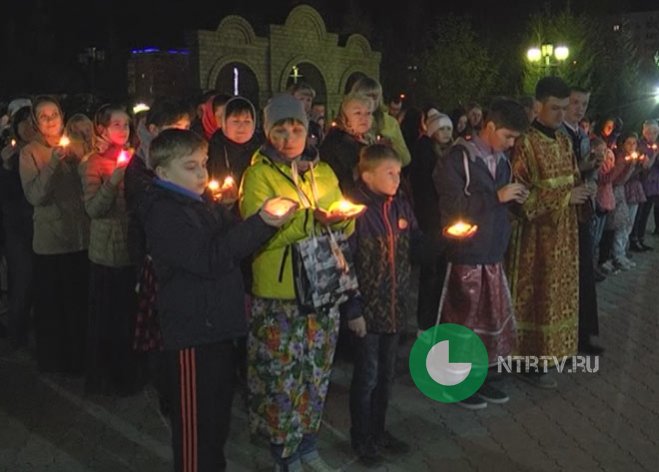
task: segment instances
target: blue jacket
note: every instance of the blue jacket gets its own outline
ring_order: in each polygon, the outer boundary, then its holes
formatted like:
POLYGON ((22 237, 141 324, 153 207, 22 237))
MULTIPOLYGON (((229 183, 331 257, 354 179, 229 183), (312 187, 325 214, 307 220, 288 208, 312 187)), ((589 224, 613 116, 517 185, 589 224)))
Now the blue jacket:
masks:
POLYGON ((448 247, 447 254, 449 262, 462 265, 494 264, 502 262, 509 243, 511 228, 508 204, 499 203, 497 191, 511 182, 511 170, 508 158, 502 152, 496 155, 496 175, 494 179, 482 157, 484 152, 474 143, 478 138, 468 141, 460 139, 450 148, 446 157, 434 171, 433 176, 441 204, 440 208, 442 228, 448 226, 460 219, 478 225, 477 233, 469 239, 459 241, 447 240, 448 247))
POLYGON ((367 211, 356 220, 355 232, 350 239, 361 296, 361 310, 350 310, 347 316, 353 318, 363 315, 366 321, 368 333, 394 333, 401 330, 406 319, 405 313, 412 309, 411 288, 410 277, 412 252, 422 251, 421 236, 411 205, 400 193, 394 197, 380 196, 371 191, 360 181, 353 196, 354 202, 365 204, 367 211))
POLYGON ((140 218, 144 223, 148 245, 158 280, 157 307, 165 348, 178 350, 244 336, 247 330, 244 308, 244 290, 240 267, 241 260, 255 251, 277 232, 256 214, 239 223, 236 217, 221 205, 208 202, 196 195, 172 184, 156 179, 151 187, 146 190, 144 201, 138 208, 140 218))

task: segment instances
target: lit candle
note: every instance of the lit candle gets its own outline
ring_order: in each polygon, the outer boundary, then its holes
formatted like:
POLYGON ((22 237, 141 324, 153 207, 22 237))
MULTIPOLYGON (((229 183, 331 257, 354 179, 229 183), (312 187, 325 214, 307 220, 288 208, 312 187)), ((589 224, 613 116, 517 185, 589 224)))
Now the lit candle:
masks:
POLYGON ((638 159, 639 156, 637 152, 632 152, 631 157, 632 160, 634 160, 638 159))
POLYGON ((658 147, 656 143, 651 146, 651 147, 653 151, 655 151, 659 148, 658 147))
POLYGON ((15 141, 17 140, 13 139, 11 141, 11 146, 12 148, 16 147, 17 142, 15 141))
POLYGON ((126 150, 122 150, 119 154, 117 159, 117 163, 118 165, 122 165, 127 163, 130 161, 131 157, 126 150))
POLYGON ((227 189, 234 186, 235 182, 234 178, 231 176, 227 176, 224 180, 222 185, 222 189, 227 189))
POLYGON ((218 181, 216 180, 211 180, 208 184, 207 186, 209 190, 213 193, 217 193, 220 189, 220 185, 218 181))
POLYGON ((344 199, 341 200, 330 205, 329 211, 338 213, 348 217, 358 215, 366 208, 365 205, 360 204, 356 204, 344 199))
POLYGON ((445 236, 452 238, 459 239, 464 239, 473 236, 476 232, 478 227, 462 221, 459 221, 445 228, 443 232, 445 236))
POLYGON ((58 146, 64 147, 68 146, 70 143, 70 139, 65 135, 63 135, 60 139, 58 144, 60 145, 58 146))
POLYGON ((292 200, 285 198, 280 198, 276 200, 269 202, 267 207, 267 211, 274 216, 280 217, 288 213, 291 209, 297 203, 292 200))

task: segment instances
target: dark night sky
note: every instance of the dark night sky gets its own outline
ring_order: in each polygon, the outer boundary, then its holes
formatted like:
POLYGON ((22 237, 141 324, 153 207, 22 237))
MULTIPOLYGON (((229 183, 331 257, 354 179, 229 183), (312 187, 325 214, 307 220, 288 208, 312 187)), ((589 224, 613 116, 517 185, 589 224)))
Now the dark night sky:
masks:
POLYGON ((185 47, 184 31, 196 29, 215 29, 223 17, 229 14, 239 14, 247 19, 259 35, 265 35, 269 24, 282 24, 292 8, 301 3, 307 3, 319 11, 330 32, 345 33, 362 32, 344 24, 349 11, 357 11, 349 25, 359 24, 362 17, 371 25, 369 38, 376 50, 391 54, 390 46, 395 44, 416 49, 427 31, 431 31, 434 19, 449 13, 464 14, 471 18, 475 29, 485 41, 495 41, 499 38, 522 41, 528 15, 545 8, 561 10, 569 3, 575 12, 591 12, 598 16, 616 13, 659 9, 659 0, 400 0, 393 6, 384 6, 385 0, 308 0, 304 2, 291 0, 23 0, 3 3, 0 19, 0 62, 3 72, 0 76, 0 94, 46 88, 53 83, 51 77, 60 77, 59 88, 84 86, 85 77, 76 56, 86 47, 95 46, 108 52, 105 62, 107 75, 114 72, 117 77, 105 77, 109 83, 123 78, 121 63, 128 49, 147 47, 185 47), (36 68, 47 64, 50 75, 38 74, 36 68), (77 69, 77 78, 66 75, 77 69), (6 68, 14 74, 4 74, 6 68))
MULTIPOLYGON (((48 16, 56 25, 58 45, 75 48, 91 44, 105 45, 109 42, 108 31, 110 24, 114 24, 117 36, 115 40, 123 46, 183 46, 183 30, 201 28, 214 29, 224 15, 235 13, 245 16, 253 25, 283 22, 291 8, 300 3, 307 3, 317 8, 323 16, 330 30, 337 30, 350 3, 357 4, 366 12, 372 12, 371 18, 376 26, 404 14, 404 9, 412 5, 425 11, 431 16, 449 12, 471 15, 477 25, 485 19, 496 19, 495 26, 514 25, 518 18, 525 16, 549 3, 554 8, 564 5, 567 0, 554 0, 550 2, 539 0, 468 0, 438 1, 420 0, 409 2, 401 2, 398 8, 384 7, 382 0, 311 0, 307 2, 292 1, 242 0, 236 1, 210 0, 83 0, 54 1, 42 0, 26 0, 5 3, 0 24, 6 24, 7 18, 13 18, 19 30, 29 28, 24 22, 33 14, 35 4, 41 3, 48 16)), ((571 0, 574 9, 596 12, 635 11, 659 9, 659 2, 655 0, 571 0)))

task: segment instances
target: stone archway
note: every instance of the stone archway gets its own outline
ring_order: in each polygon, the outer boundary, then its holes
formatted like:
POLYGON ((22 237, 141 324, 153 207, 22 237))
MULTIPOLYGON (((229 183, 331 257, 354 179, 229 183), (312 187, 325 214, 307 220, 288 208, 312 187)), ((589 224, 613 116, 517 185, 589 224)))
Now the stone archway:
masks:
POLYGON ((352 87, 356 81, 362 78, 368 77, 367 74, 360 71, 356 71, 349 74, 343 83, 343 94, 346 95, 351 91, 352 87))
POLYGON ((216 78, 215 88, 218 92, 230 95, 240 95, 250 100, 258 111, 259 107, 259 87, 256 75, 250 67, 241 62, 231 62, 222 66, 216 78))
POLYGON ((327 103, 327 90, 324 77, 318 68, 314 65, 308 62, 301 62, 293 66, 296 68, 291 67, 288 73, 288 77, 286 82, 285 89, 294 83, 300 82, 304 82, 310 85, 315 90, 316 94, 315 101, 321 103, 327 103))

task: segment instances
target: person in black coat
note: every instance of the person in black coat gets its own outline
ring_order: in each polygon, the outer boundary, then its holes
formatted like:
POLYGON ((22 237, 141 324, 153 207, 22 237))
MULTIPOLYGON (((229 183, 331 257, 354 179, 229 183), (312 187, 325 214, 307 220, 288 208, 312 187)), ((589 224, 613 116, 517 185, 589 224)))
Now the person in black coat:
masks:
MULTIPOLYGON (((409 177, 413 196, 414 210, 419 226, 423 233, 433 240, 439 242, 441 238, 441 231, 439 203, 439 198, 433 179, 433 172, 436 167, 441 165, 441 161, 452 142, 453 125, 449 117, 439 112, 435 109, 429 109, 425 123, 426 134, 419 138, 414 147, 413 158, 410 165, 409 177)), ((446 259, 443 254, 439 254, 435 257, 424 260, 421 264, 419 274, 419 289, 417 313, 418 330, 427 330, 435 324, 441 291, 446 270, 446 259)))
POLYGON ((144 222, 148 244, 159 284, 157 304, 169 378, 175 471, 188 470, 190 464, 197 464, 199 471, 218 471, 227 468, 223 448, 228 436, 235 367, 235 340, 247 334, 247 327, 244 309, 244 290, 240 267, 241 260, 259 248, 293 215, 296 205, 288 200, 277 198, 266 201, 260 212, 240 223, 227 208, 207 198, 206 186, 208 182, 206 141, 195 133, 187 130, 170 129, 162 132, 152 142, 149 152, 149 165, 157 175, 139 207, 140 217, 144 222), (275 212, 282 207, 283 216, 275 216, 275 212))
POLYGON ((253 155, 263 142, 263 135, 255 133, 256 119, 256 112, 252 103, 244 97, 232 97, 225 105, 222 127, 213 134, 209 144, 209 158, 207 166, 210 178, 222 184, 228 176, 233 179, 232 192, 223 192, 223 201, 227 201, 226 195, 231 203, 237 198, 237 192, 244 172, 250 164, 253 155))
POLYGON ((15 112, 12 117, 13 138, 2 151, 2 164, 0 168, 0 202, 2 211, 1 215, 9 281, 9 297, 8 332, 13 350, 27 345, 29 320, 32 302, 34 253, 32 249, 33 229, 33 208, 26 199, 21 184, 19 173, 19 157, 21 149, 34 137, 30 119, 32 107, 26 106, 15 112))
POLYGON ((376 141, 369 133, 373 120, 372 112, 373 102, 369 97, 361 95, 347 95, 342 101, 336 122, 336 126, 331 128, 319 149, 321 160, 327 162, 337 176, 342 193, 347 196, 353 195, 356 190, 357 174, 357 164, 359 160, 360 151, 366 146, 376 141))

